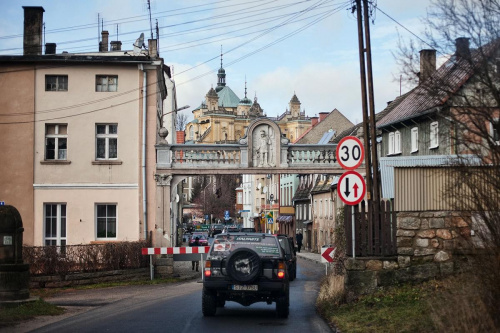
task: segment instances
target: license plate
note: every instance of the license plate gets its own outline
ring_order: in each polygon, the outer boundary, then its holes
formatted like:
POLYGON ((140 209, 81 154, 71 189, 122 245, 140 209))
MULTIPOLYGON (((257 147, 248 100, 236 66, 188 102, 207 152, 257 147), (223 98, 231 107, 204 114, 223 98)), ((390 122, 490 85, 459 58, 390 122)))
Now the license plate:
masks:
POLYGON ((232 288, 233 290, 240 291, 258 291, 258 285, 233 285, 232 288))

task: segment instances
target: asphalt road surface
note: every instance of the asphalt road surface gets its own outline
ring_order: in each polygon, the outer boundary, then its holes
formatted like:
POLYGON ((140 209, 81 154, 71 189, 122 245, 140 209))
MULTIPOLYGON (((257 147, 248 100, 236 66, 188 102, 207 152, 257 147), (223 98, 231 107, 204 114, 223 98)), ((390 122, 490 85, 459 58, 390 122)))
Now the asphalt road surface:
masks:
POLYGON ((298 266, 297 279, 290 283, 290 313, 287 319, 276 318, 275 304, 256 303, 247 307, 234 302, 227 302, 224 308, 218 308, 216 317, 203 317, 201 307, 202 284, 199 279, 180 283, 149 286, 132 286, 90 290, 71 291, 46 300, 50 302, 68 308, 67 314, 59 317, 42 318, 8 329, 9 332, 176 332, 235 332, 239 333, 250 332, 332 332, 328 325, 316 314, 314 305, 319 288, 319 282, 325 273, 324 266, 298 257, 298 266))

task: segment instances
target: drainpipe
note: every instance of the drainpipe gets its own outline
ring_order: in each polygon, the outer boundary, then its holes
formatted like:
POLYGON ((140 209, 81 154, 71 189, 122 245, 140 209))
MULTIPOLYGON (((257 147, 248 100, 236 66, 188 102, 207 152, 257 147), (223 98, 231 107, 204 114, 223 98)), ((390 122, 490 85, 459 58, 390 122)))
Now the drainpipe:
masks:
POLYGON ((142 174, 143 208, 144 234, 144 239, 147 240, 148 236, 147 210, 147 199, 146 176, 146 126, 147 114, 146 110, 147 104, 147 73, 142 63, 139 69, 143 71, 143 104, 142 143, 142 151, 141 166, 142 174))

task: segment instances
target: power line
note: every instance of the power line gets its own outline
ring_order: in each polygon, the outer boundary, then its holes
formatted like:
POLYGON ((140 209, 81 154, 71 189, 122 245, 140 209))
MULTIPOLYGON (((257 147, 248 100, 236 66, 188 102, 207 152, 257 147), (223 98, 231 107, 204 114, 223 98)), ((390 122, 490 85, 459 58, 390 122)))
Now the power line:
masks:
MULTIPOLYGON (((264 46, 241 57, 229 63, 228 66, 236 63, 250 56, 293 36, 338 11, 346 6, 346 2, 336 8, 323 14, 318 18, 302 27, 264 46)), ((234 51, 240 47, 265 35, 291 22, 297 22, 292 20, 312 10, 325 3, 327 1, 325 0, 318 2, 306 9, 298 12, 292 17, 271 28, 264 31, 264 32, 248 41, 241 44, 227 51, 226 53, 234 51)), ((93 101, 52 109, 38 111, 35 113, 39 114, 62 111, 73 108, 86 106, 111 99, 138 91, 143 88, 137 88, 113 96, 93 101)), ((92 110, 74 115, 74 116, 79 115, 86 114, 118 106, 127 103, 127 102, 119 103, 119 104, 103 108, 92 110)), ((200 75, 190 80, 180 83, 184 84, 202 77, 214 72, 213 70, 200 75)), ((3 116, 13 116, 30 115, 33 113, 22 113, 7 115, 3 116)), ((41 120, 40 121, 54 120, 67 118, 72 116, 67 116, 41 120)), ((205 63, 216 59, 220 56, 218 55, 204 62, 205 63)), ((182 74, 200 65, 198 65, 179 73, 182 74)), ((53 68, 62 67, 64 66, 48 66, 45 68, 53 68)), ((0 123, 1 124, 14 124, 19 122, 10 122, 8 123, 0 123)), ((319 15, 314 15, 307 18, 315 17, 319 15)), ((131 102, 138 100, 134 99, 128 102, 131 102)), ((22 69, 25 70, 34 70, 32 69, 22 69)), ((11 73, 15 71, 7 71, 11 73)), ((302 21, 302 19, 297 21, 302 21)))

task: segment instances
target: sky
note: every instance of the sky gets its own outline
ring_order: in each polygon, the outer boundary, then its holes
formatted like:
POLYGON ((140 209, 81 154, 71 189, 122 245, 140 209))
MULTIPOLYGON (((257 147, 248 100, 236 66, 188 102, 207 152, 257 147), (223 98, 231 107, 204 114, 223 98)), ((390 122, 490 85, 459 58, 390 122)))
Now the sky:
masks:
MULTIPOLYGON (((355 124, 362 121, 357 24, 355 14, 351 14, 352 1, 330 0, 150 0, 151 17, 149 21, 148 0, 9 0, 3 0, 0 15, 0 55, 21 55, 23 45, 23 6, 42 6, 44 10, 45 33, 44 42, 57 43, 57 53, 64 51, 72 53, 94 52, 98 50, 99 29, 109 30, 109 41, 122 41, 122 50, 131 50, 136 39, 144 32, 146 39, 151 38, 151 25, 156 38, 156 24, 159 29, 159 52, 165 63, 172 68, 177 88, 178 106, 191 106, 182 112, 192 119, 192 110, 200 105, 209 89, 217 85, 217 71, 221 65, 221 50, 227 85, 242 99, 245 94, 245 81, 247 88, 247 96, 251 99, 257 98, 266 115, 274 117, 285 112, 294 93, 301 102, 301 109, 310 117, 337 109, 355 124)), ((399 72, 394 56, 399 38, 404 40, 415 39, 412 33, 422 37, 425 27, 422 22, 431 0, 376 0, 377 6, 370 23, 374 85, 375 112, 381 112, 390 101, 409 90, 408 86, 400 85, 399 72)))

